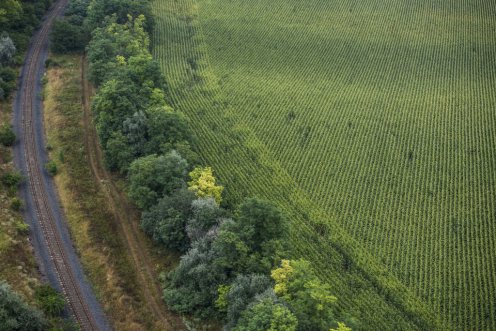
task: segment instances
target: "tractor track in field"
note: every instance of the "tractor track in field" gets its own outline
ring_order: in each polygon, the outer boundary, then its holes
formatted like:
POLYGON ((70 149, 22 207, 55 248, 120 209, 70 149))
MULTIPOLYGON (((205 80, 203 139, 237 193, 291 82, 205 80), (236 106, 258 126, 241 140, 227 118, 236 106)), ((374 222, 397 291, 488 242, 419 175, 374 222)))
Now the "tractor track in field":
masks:
POLYGON ((44 145, 42 113, 42 101, 40 96, 41 86, 41 79, 44 69, 44 64, 48 51, 48 35, 55 18, 63 13, 68 0, 59 0, 54 4, 45 17, 40 28, 33 37, 25 59, 19 83, 19 88, 13 105, 14 115, 14 124, 19 141, 15 149, 15 160, 17 165, 22 171, 27 181, 21 188, 21 192, 26 202, 26 208, 25 215, 31 226, 31 237, 41 271, 52 285, 62 291, 65 298, 70 312, 82 330, 106 330, 110 329, 89 285, 85 281, 83 273, 68 233, 52 181, 43 168, 47 157, 44 145))
POLYGON ((180 318, 168 310, 161 297, 162 290, 158 281, 158 274, 148 253, 143 235, 138 226, 139 214, 129 201, 126 195, 115 184, 112 177, 106 170, 103 163, 103 157, 90 109, 90 99, 92 92, 92 87, 86 78, 86 58, 82 56, 81 63, 82 101, 84 113, 84 141, 86 152, 92 173, 96 181, 106 196, 114 216, 113 220, 119 230, 137 273, 142 292, 145 296, 143 302, 153 314, 164 330, 185 330, 185 326, 180 318))

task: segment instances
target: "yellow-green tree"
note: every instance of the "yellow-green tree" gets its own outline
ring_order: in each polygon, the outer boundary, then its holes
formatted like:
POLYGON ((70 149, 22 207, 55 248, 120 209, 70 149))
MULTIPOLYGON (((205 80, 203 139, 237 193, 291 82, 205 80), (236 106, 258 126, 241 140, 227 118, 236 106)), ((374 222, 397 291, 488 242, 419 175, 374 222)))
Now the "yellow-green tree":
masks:
POLYGON ((282 299, 289 304, 294 314, 298 319, 298 330, 327 330, 336 324, 334 311, 337 298, 331 294, 331 290, 329 285, 320 281, 314 271, 309 261, 301 260, 282 260, 281 267, 273 270, 271 275, 275 282, 274 291, 278 297, 282 299))
POLYGON ((352 331, 352 329, 348 327, 343 323, 342 322, 338 322, 338 327, 336 329, 332 328, 328 331, 352 331))
POLYGON ((213 170, 209 167, 197 167, 189 173, 191 179, 188 183, 189 187, 188 189, 195 193, 199 197, 212 197, 219 205, 222 199, 222 194, 224 187, 216 184, 216 180, 213 174, 213 170))

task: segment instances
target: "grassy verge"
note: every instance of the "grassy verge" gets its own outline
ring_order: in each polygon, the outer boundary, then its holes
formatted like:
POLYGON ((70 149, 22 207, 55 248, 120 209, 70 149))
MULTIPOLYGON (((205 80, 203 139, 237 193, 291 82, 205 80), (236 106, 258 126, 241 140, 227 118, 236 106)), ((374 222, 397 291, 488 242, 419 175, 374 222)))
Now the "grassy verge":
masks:
POLYGON ((55 162, 57 170, 55 181, 61 201, 75 246, 79 254, 87 275, 96 293, 115 329, 122 330, 147 330, 153 328, 151 324, 153 319, 144 304, 145 297, 140 293, 136 274, 122 240, 112 219, 113 215, 103 190, 106 185, 99 185, 93 178, 84 146, 84 131, 83 122, 80 56, 52 56, 46 79, 44 109, 45 127, 51 160, 55 162))

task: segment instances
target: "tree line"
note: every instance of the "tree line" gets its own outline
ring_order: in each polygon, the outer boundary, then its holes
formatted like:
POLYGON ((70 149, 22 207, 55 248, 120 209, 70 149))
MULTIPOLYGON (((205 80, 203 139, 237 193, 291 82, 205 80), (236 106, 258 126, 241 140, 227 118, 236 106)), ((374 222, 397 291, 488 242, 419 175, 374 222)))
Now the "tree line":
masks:
POLYGON ((107 168, 128 178, 128 196, 142 212, 141 226, 157 245, 182 254, 179 264, 173 271, 163 276, 163 299, 172 310, 202 320, 218 320, 223 322, 225 330, 343 330, 351 330, 341 320, 353 325, 353 320, 338 308, 330 286, 320 280, 309 261, 292 258, 288 237, 290 222, 277 207, 268 200, 249 198, 232 210, 222 204, 223 186, 218 184, 211 167, 200 164, 187 116, 172 108, 167 101, 167 84, 150 52, 150 33, 154 27, 149 2, 145 0, 72 0, 64 18, 55 23, 52 35, 52 49, 57 52, 80 51, 85 47, 89 64, 88 77, 98 90, 92 101, 92 109, 107 168))

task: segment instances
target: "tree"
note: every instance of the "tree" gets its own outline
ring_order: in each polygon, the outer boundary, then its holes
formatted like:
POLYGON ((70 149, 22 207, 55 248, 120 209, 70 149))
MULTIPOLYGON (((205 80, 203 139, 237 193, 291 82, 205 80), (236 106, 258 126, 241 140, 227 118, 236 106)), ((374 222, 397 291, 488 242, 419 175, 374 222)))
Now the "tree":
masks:
POLYGON ((114 132, 122 131, 122 126, 125 119, 131 116, 137 111, 140 104, 140 98, 136 86, 129 80, 110 80, 103 84, 93 99, 92 108, 96 116, 96 125, 100 140, 104 147, 114 132))
POLYGON ((227 318, 227 322, 225 328, 227 330, 231 330, 237 323, 242 313, 255 298, 256 296, 261 294, 271 287, 271 281, 267 276, 259 274, 251 274, 247 275, 239 274, 229 288, 228 286, 228 291, 224 294, 225 296, 227 318))
POLYGON ((59 19, 54 22, 50 35, 51 45, 50 43, 51 48, 55 53, 59 53, 78 52, 84 50, 86 42, 86 36, 83 30, 82 31, 82 26, 71 23, 68 19, 64 18, 65 19, 59 19))
POLYGON ((0 37, 0 65, 6 65, 10 64, 16 52, 16 48, 11 38, 6 33, 2 33, 0 37))
POLYGON ((147 149, 149 153, 165 153, 176 147, 178 143, 190 141, 191 139, 191 133, 185 116, 181 113, 173 111, 171 107, 163 106, 161 107, 152 107, 147 110, 149 132, 148 130, 149 140, 147 144, 147 149))
POLYGON ((186 221, 192 214, 191 204, 195 197, 193 193, 185 189, 180 189, 171 195, 165 196, 155 205, 151 207, 149 211, 145 211, 142 216, 141 226, 146 233, 151 236, 154 241, 165 246, 166 248, 182 252, 185 252, 189 247, 190 242, 186 234, 186 221))
POLYGON ((146 210, 155 204, 162 196, 170 195, 176 190, 185 186, 185 180, 186 170, 188 166, 186 161, 175 151, 172 151, 165 155, 158 156, 154 154, 140 158, 132 162, 129 168, 129 195, 139 208, 146 210))
POLYGON ((134 157, 142 156, 145 150, 147 141, 148 133, 148 121, 144 112, 140 110, 124 120, 123 125, 123 132, 127 139, 127 143, 134 157))
POLYGON ((11 290, 10 286, 4 282, 0 282, 0 330, 7 330, 30 331, 45 330, 48 328, 48 324, 40 311, 34 308, 30 307, 23 301, 21 297, 11 290))
POLYGON ((191 179, 188 183, 189 189, 195 193, 198 197, 210 197, 214 198, 217 204, 221 203, 223 187, 215 184, 216 180, 210 167, 196 167, 189 175, 191 179))
MULTIPOLYGON (((190 240, 194 241, 202 237, 210 230, 212 226, 218 224, 218 220, 225 214, 223 210, 216 204, 213 198, 198 198, 192 202, 191 207, 192 212, 190 216, 187 221, 186 231, 190 240)), ((190 191, 193 195, 195 194, 190 191)))
POLYGON ((88 17, 87 24, 89 29, 92 30, 99 26, 101 26, 104 21, 106 16, 115 15, 116 22, 122 24, 126 22, 129 15, 136 17, 142 15, 148 19, 143 25, 150 34, 153 30, 153 16, 150 7, 149 1, 145 0, 91 0, 88 10, 88 17))
POLYGON ((19 19, 23 9, 22 8, 21 3, 17 0, 4 0, 0 2, 0 23, 2 26, 8 23, 16 20, 19 19))
POLYGON ((277 296, 281 298, 291 306, 292 310, 299 321, 298 330, 306 331, 321 330, 327 330, 336 324, 334 311, 335 307, 334 303, 338 300, 331 293, 329 285, 320 281, 313 270, 309 262, 304 260, 282 260, 281 267, 277 268, 272 271, 271 275, 275 282, 274 290, 277 296))
MULTIPOLYGON (((144 31, 143 26, 145 19, 142 15, 133 19, 131 16, 126 16, 126 21, 119 25, 116 15, 104 21, 106 26, 93 30, 91 41, 88 43, 88 52, 89 68, 88 75, 93 84, 97 86, 109 79, 109 77, 117 73, 116 68, 120 65, 125 71, 129 59, 134 56, 143 56, 151 61, 151 56, 149 52, 149 39, 148 34, 144 31)), ((156 73, 151 77, 156 77, 156 73)))
POLYGON ((268 201, 255 198, 249 198, 244 201, 240 208, 236 218, 237 223, 240 228, 238 231, 243 237, 246 243, 255 251, 260 250, 262 245, 270 240, 282 238, 286 236, 288 228, 288 224, 287 220, 276 206, 268 201))
POLYGON ((288 308, 276 302, 273 298, 267 297, 249 306, 242 314, 238 324, 234 327, 233 331, 257 331, 261 330, 274 331, 295 331, 297 328, 298 320, 288 308))
POLYGON ((235 222, 229 218, 228 220, 224 220, 219 229, 217 237, 211 248, 215 253, 216 258, 214 262, 215 264, 224 269, 231 275, 235 275, 241 272, 251 272, 253 269, 249 267, 250 256, 253 253, 250 249, 237 233, 229 230, 230 225, 235 222))
POLYGON ((130 164, 134 159, 132 150, 128 143, 127 138, 119 131, 113 132, 108 140, 104 149, 105 160, 105 164, 109 170, 117 170, 121 173, 126 173, 130 164))
POLYGON ((234 219, 219 219, 218 235, 212 247, 217 257, 214 262, 231 274, 236 275, 239 273, 268 273, 286 253, 283 237, 285 230, 279 231, 272 231, 271 226, 278 226, 284 229, 286 220, 275 207, 267 202, 256 199, 247 199, 238 212, 234 219), (264 225, 264 221, 274 223, 269 226, 264 225))

